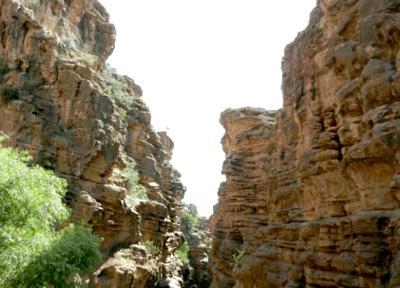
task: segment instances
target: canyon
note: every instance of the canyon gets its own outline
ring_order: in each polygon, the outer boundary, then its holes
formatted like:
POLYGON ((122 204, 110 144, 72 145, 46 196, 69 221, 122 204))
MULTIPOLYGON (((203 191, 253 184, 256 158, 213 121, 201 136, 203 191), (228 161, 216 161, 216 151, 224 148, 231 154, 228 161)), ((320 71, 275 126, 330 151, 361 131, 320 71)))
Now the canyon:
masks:
POLYGON ((400 287, 399 224, 399 194, 400 92, 399 88, 400 64, 400 0, 319 0, 311 15, 309 25, 286 49, 282 64, 283 76, 282 89, 284 100, 283 108, 278 111, 269 111, 259 108, 227 109, 221 116, 221 122, 226 131, 221 144, 227 157, 222 168, 227 180, 220 186, 218 204, 211 219, 212 249, 210 253, 213 282, 211 287, 234 287, 238 288, 277 287, 400 287))
POLYGON ((181 174, 170 164, 174 143, 165 132, 158 132, 152 127, 150 110, 143 101, 141 88, 129 77, 120 75, 106 63, 115 46, 116 32, 107 12, 98 0, 0 0, 0 131, 8 136, 7 145, 27 150, 37 164, 51 170, 69 182, 66 200, 72 211, 72 221, 89 223, 102 239, 102 261, 83 279, 89 287, 108 288, 183 287, 186 268, 199 287, 230 288, 400 287, 400 10, 400 0, 318 0, 307 27, 286 49, 282 64, 283 109, 276 111, 248 107, 225 110, 219 120, 226 131, 221 142, 226 156, 222 171, 226 178, 218 192, 219 200, 210 219, 199 218, 189 225, 183 221, 185 188, 180 180, 181 174), (186 237, 189 251, 188 265, 178 255, 186 237))

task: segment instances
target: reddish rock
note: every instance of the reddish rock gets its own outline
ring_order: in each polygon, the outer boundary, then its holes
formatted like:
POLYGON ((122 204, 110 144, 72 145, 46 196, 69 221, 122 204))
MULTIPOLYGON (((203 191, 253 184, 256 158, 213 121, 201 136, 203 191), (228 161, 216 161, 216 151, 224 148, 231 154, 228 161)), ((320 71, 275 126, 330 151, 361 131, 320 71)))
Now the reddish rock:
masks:
POLYGON ((399 269, 399 166, 400 120, 398 86, 400 18, 398 12, 400 1, 379 0, 325 1, 320 0, 311 15, 309 26, 286 48, 282 66, 284 107, 280 111, 274 112, 251 108, 228 110, 222 113, 221 122, 227 132, 221 142, 227 157, 222 168, 226 178, 219 191, 219 201, 211 221, 213 245, 210 255, 213 275, 213 287, 394 287, 400 286, 399 269))
POLYGON ((32 1, 0 0, 0 71, 0 129, 10 137, 8 144, 28 150, 36 162, 69 180, 68 202, 71 206, 74 220, 88 222, 103 239, 102 248, 104 258, 90 278, 90 287, 145 287, 163 281, 171 287, 179 287, 181 265, 175 264, 176 252, 182 240, 178 212, 185 189, 179 180, 179 174, 170 164, 173 144, 166 134, 155 132, 150 123, 150 112, 142 100, 140 88, 130 78, 106 74, 104 63, 113 50, 115 38, 115 27, 108 22, 109 15, 97 0, 54 1, 50 0, 32 1), (139 174, 139 183, 147 189, 148 201, 141 201, 136 207, 127 203, 127 179, 120 175, 134 160, 139 174), (119 87, 124 94, 126 105, 121 104, 116 92, 109 89, 111 77, 117 77, 119 87), (158 253, 151 253, 152 244, 159 249, 158 253))

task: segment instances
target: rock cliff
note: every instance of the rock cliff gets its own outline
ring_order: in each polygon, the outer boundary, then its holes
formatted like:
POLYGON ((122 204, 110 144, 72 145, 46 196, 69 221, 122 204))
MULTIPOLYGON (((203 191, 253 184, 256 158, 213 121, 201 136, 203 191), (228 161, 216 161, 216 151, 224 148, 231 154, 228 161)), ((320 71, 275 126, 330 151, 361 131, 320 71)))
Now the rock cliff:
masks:
POLYGON ((179 180, 180 175, 169 163, 171 156, 173 144, 166 134, 153 131, 149 110, 141 99, 141 90, 131 79, 117 75, 114 71, 105 65, 106 58, 114 51, 115 31, 103 6, 97 0, 0 0, 0 130, 9 136, 8 144, 28 150, 36 162, 54 171, 69 182, 68 200, 75 221, 87 221, 103 239, 102 248, 104 259, 88 279, 91 287, 180 287, 181 264, 177 259, 176 252, 182 242, 180 227, 179 211, 184 192, 184 188, 179 180))
POLYGON ((400 121, 400 0, 319 0, 305 31, 299 34, 296 40, 286 48, 282 66, 284 107, 278 111, 249 108, 224 111, 220 120, 226 131, 221 143, 227 156, 222 169, 227 178, 219 189, 219 201, 211 220, 213 242, 211 254, 213 281, 212 287, 375 287, 400 287, 400 224, 399 220, 400 194, 400 121))

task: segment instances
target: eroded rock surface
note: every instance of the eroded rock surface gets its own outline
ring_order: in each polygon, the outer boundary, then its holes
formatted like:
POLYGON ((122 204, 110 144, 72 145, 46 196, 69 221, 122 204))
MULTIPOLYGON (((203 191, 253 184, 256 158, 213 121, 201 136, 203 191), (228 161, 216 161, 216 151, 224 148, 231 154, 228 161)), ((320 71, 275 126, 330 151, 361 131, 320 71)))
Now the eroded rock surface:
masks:
POLYGON ((175 255, 182 241, 178 212, 185 189, 179 180, 180 175, 169 163, 171 156, 173 144, 166 134, 157 132, 151 127, 149 110, 141 99, 141 90, 130 78, 118 76, 114 82, 108 78, 104 64, 114 47, 115 31, 103 6, 97 0, 23 0, 0 0, 0 97, 0 129, 10 137, 8 144, 26 149, 31 153, 37 163, 55 171, 69 182, 68 202, 72 207, 73 218, 77 221, 86 220, 103 239, 102 248, 104 259, 90 278, 90 287, 154 287, 163 283, 164 287, 179 287, 181 266, 175 255), (138 200, 135 205, 127 203, 127 178, 123 172, 131 166, 134 161, 139 172, 139 183, 146 188, 148 200, 138 200), (114 83, 117 87, 109 88, 114 83))
POLYGON ((227 132, 222 141, 226 157, 223 170, 227 180, 220 187, 218 204, 212 217, 213 248, 211 254, 213 278, 212 287, 396 287, 400 286, 399 222, 400 100, 399 80, 400 70, 400 0, 372 0, 326 1, 320 0, 312 13, 309 26, 286 48, 283 64, 283 84, 284 108, 275 112, 251 108, 228 110, 221 114, 221 122, 227 132))

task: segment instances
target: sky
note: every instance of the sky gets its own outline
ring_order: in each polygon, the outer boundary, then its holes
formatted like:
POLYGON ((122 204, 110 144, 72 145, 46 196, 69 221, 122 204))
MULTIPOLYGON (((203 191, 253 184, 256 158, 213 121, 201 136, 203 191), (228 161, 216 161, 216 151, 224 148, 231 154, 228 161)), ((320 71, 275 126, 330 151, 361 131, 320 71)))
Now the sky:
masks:
POLYGON ((158 132, 167 130, 175 145, 172 162, 182 175, 181 179, 187 190, 184 202, 197 204, 200 215, 209 216, 218 200, 217 194, 220 183, 224 180, 221 169, 225 157, 220 142, 224 132, 219 122, 219 114, 227 108, 237 108, 247 106, 260 107, 270 110, 280 109, 282 105, 281 80, 281 61, 285 46, 294 40, 298 32, 302 31, 308 23, 310 11, 315 7, 316 0, 281 0, 277 1, 257 0, 99 0, 107 9, 117 30, 116 48, 108 62, 121 73, 130 76, 144 91, 143 99, 150 108, 153 125, 158 132))

